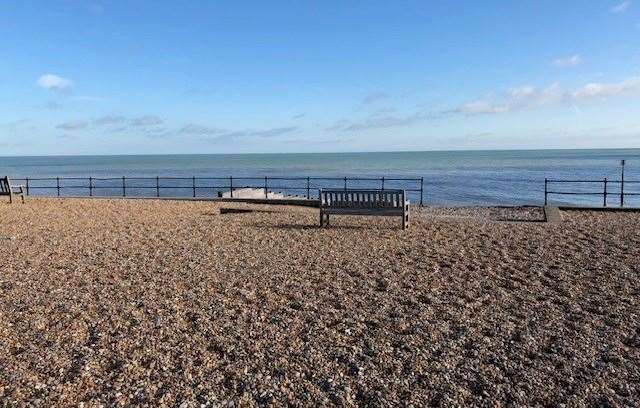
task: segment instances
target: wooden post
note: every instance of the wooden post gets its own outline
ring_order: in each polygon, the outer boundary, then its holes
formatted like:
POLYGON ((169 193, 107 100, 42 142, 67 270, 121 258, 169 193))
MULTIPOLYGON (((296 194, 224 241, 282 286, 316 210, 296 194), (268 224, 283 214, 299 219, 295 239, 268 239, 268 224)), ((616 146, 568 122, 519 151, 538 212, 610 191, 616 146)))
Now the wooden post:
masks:
POLYGON ((604 178, 604 184, 603 201, 603 206, 606 207, 607 207, 607 178, 604 178))
POLYGON ((60 182, 59 177, 56 177, 57 196, 59 197, 60 195, 60 182))
POLYGON ((89 177, 89 193, 90 197, 94 195, 93 194, 92 177, 89 177))
POLYGON ((156 196, 159 197, 160 197, 160 189, 159 180, 159 176, 156 176, 156 196))
POLYGON ((196 183, 195 176, 193 176, 192 179, 193 196, 195 199, 196 195, 196 183))
POLYGON ((307 177, 306 184, 307 195, 307 199, 310 199, 310 177, 307 177))
POLYGON ((124 175, 122 178, 122 185, 123 197, 126 197, 126 180, 124 175))
POLYGON ((230 197, 233 198, 233 180, 232 176, 229 177, 230 183, 230 197))
POLYGON ((547 188, 548 183, 548 179, 546 178, 545 177, 544 184, 544 205, 546 206, 548 202, 547 198, 548 194, 548 186, 547 188))
POLYGON ((26 177, 26 194, 29 195, 29 177, 26 177))

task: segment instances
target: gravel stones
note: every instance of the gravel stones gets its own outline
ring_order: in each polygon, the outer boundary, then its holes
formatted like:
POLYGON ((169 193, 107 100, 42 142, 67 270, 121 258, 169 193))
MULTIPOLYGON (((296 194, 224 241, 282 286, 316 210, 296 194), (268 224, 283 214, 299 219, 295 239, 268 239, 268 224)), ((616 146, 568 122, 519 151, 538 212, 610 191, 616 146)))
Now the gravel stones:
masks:
MULTIPOLYGON (((564 212, 562 223, 506 222, 514 218, 536 220, 537 209, 426 209, 413 212, 411 229, 402 232, 392 218, 336 217, 329 228, 317 228, 317 210, 284 206, 265 212, 219 215, 219 203, 147 200, 80 200, 32 199, 24 205, 0 205, 0 234, 15 238, 0 242, 0 400, 3 405, 100 405, 181 406, 353 405, 517 406, 638 405, 640 369, 640 279, 640 214, 628 213, 564 212)), ((269 209, 238 204, 238 208, 269 209)))

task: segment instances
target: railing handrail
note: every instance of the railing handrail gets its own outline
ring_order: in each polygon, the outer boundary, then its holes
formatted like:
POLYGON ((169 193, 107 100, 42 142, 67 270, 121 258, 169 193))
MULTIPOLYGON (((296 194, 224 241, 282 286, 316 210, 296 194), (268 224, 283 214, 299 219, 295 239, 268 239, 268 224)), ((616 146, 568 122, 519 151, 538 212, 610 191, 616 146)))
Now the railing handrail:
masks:
POLYGON ((30 190, 43 190, 52 189, 57 191, 57 196, 61 196, 61 191, 67 189, 87 189, 89 197, 93 196, 94 190, 108 189, 115 190, 121 190, 123 198, 127 196, 127 189, 146 190, 156 189, 156 197, 160 197, 161 190, 175 190, 180 189, 192 191, 192 196, 196 197, 198 190, 208 189, 217 190, 229 190, 231 198, 235 189, 244 188, 264 189, 265 197, 268 197, 268 190, 301 191, 306 191, 306 198, 311 200, 311 191, 320 188, 341 188, 332 186, 312 185, 312 182, 341 182, 343 189, 347 189, 349 182, 379 182, 382 190, 385 190, 385 182, 409 182, 416 183, 414 188, 407 187, 402 189, 408 192, 419 193, 419 202, 422 207, 424 198, 424 177, 364 177, 350 176, 336 177, 308 176, 294 176, 290 177, 276 176, 210 177, 147 176, 96 177, 92 176, 85 177, 21 177, 13 178, 14 182, 26 182, 26 194, 30 195, 30 190), (173 185, 161 184, 160 181, 191 181, 190 185, 173 185), (199 183, 206 181, 228 181, 228 184, 206 185, 199 183), (34 185, 33 182, 55 182, 55 185, 34 185), (127 182, 154 181, 142 185, 127 183, 127 182), (115 182, 114 185, 100 185, 99 182, 115 182), (66 185, 66 181, 80 182, 70 185, 66 185), (275 185, 269 185, 269 181, 280 181, 275 185), (246 183, 252 180, 256 183, 246 183), (305 182, 303 184, 294 182, 305 182), (81 182, 86 180, 86 184, 81 182))
POLYGON ((603 196, 603 207, 607 207, 607 197, 611 195, 618 196, 620 197, 620 207, 624 207, 624 197, 629 196, 640 196, 640 192, 630 192, 624 191, 624 184, 638 184, 640 181, 636 180, 627 180, 623 179, 619 180, 610 180, 606 178, 595 180, 557 179, 552 179, 544 178, 544 204, 548 205, 548 195, 573 195, 592 196, 594 195, 603 196), (553 184, 556 183, 603 183, 603 188, 602 192, 598 191, 555 191, 549 189, 549 184, 553 184), (619 184, 620 188, 619 192, 612 192, 607 190, 608 184, 619 184))

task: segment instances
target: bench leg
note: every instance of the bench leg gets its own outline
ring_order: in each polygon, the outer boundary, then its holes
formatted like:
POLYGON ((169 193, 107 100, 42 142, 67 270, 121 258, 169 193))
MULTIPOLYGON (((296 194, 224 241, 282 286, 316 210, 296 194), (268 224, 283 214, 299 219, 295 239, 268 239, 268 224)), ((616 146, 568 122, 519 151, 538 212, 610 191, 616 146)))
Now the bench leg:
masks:
POLYGON ((13 200, 13 196, 10 192, 9 197, 9 203, 12 204, 13 200))
POLYGON ((324 215, 321 209, 320 214, 320 227, 323 227, 324 215))
POLYGON ((22 202, 23 205, 25 203, 25 199, 24 192, 21 196, 22 202))
POLYGON ((326 223, 324 223, 328 226, 330 221, 329 220, 329 214, 326 214, 326 223))

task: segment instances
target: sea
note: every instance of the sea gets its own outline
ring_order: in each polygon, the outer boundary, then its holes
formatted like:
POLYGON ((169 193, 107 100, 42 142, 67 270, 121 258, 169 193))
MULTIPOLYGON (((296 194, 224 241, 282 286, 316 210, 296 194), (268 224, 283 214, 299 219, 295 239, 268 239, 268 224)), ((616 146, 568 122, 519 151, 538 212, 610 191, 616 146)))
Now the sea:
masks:
MULTIPOLYGON (((318 188, 382 188, 401 188, 406 190, 412 202, 443 206, 514 205, 541 205, 545 198, 545 178, 549 203, 603 206, 604 179, 607 179, 607 206, 619 206, 622 173, 624 160, 624 193, 640 193, 640 149, 594 149, 586 150, 435 151, 403 152, 272 154, 125 155, 113 156, 46 156, 0 157, 0 176, 8 175, 17 184, 25 184, 29 177, 29 195, 45 196, 115 196, 212 197, 233 187, 264 188, 266 176, 268 190, 303 196, 317 196, 318 188), (589 182, 558 182, 554 180, 577 180, 589 182), (555 194, 568 192, 581 194, 555 194)), ((640 207, 640 195, 625 195, 624 206, 640 207)))

